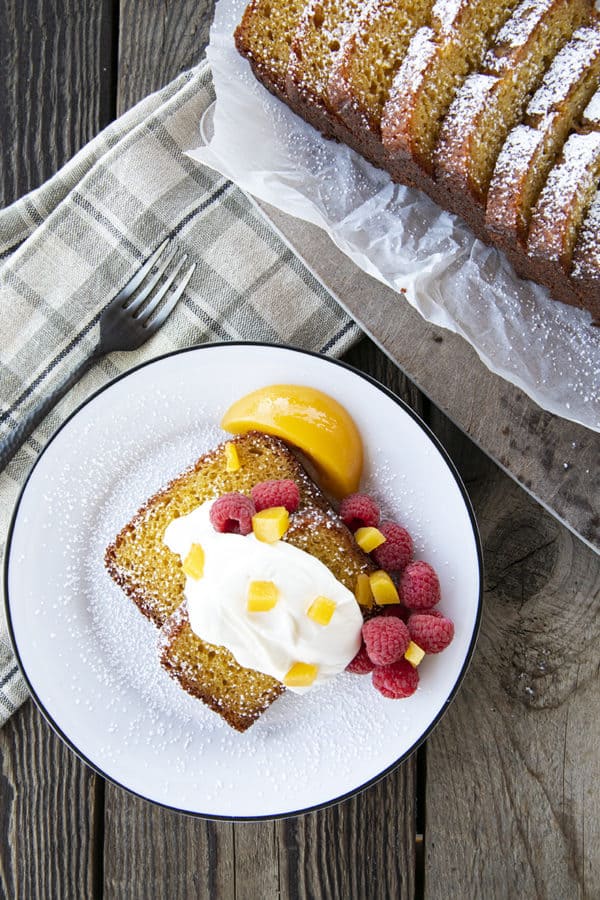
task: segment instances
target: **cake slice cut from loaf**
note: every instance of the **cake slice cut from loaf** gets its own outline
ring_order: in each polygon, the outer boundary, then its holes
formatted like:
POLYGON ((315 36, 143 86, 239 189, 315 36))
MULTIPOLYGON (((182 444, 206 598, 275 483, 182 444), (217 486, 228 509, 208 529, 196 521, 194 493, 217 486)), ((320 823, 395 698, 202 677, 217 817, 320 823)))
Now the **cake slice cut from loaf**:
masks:
POLYGON ((334 115, 328 101, 327 88, 331 68, 339 52, 346 32, 351 26, 362 5, 362 0, 308 0, 291 42, 290 61, 286 78, 286 91, 291 107, 328 136, 334 136, 335 131, 332 127, 334 115))
POLYGON ((528 104, 523 122, 510 132, 497 160, 487 199, 486 225, 504 247, 522 245, 526 242, 531 212, 551 168, 569 133, 578 122, 596 88, 600 71, 600 23, 593 27, 584 27, 575 32, 572 40, 564 46, 554 59, 541 85, 528 104))
POLYGON ((551 269, 557 265, 565 272, 571 272, 573 252, 582 223, 595 197, 600 179, 600 131, 572 134, 566 142, 560 159, 551 172, 532 213, 527 249, 530 256, 543 271, 544 264, 551 269))
POLYGON ((596 322, 600 322, 600 242, 598 238, 600 234, 600 191, 597 191, 593 199, 586 217, 580 229, 573 253, 572 262, 573 266, 572 270, 573 280, 578 290, 583 292, 585 296, 595 298, 595 305, 589 307, 596 322))
POLYGON ((344 37, 341 48, 332 65, 328 86, 329 103, 350 129, 356 132, 365 128, 380 136, 381 116, 394 75, 404 58, 409 42, 418 28, 430 24, 433 0, 371 0, 362 11, 344 37))
POLYGON ((591 19, 592 11, 591 0, 524 0, 499 31, 493 44, 486 54, 481 71, 467 78, 444 120, 435 154, 435 174, 453 199, 459 211, 470 203, 484 210, 488 189, 498 156, 510 129, 521 120, 530 94, 539 84, 551 59, 579 26, 591 19))
POLYGON ((280 3, 275 0, 252 0, 246 8, 243 17, 234 34, 235 43, 238 50, 249 62, 257 78, 273 93, 285 100, 286 78, 290 55, 290 43, 307 0, 288 0, 284 3, 280 3))
POLYGON ((231 440, 237 450, 241 466, 237 472, 227 472, 224 444, 204 455, 190 468, 149 499, 125 526, 106 550, 105 563, 109 574, 146 616, 160 627, 182 602, 185 579, 179 558, 163 542, 164 530, 173 519, 187 514, 205 501, 233 491, 249 493, 253 485, 263 480, 278 479, 293 479, 300 489, 300 508, 323 509, 329 507, 326 499, 305 471, 295 456, 281 440, 258 432, 251 432, 231 440))
MULTIPOLYGON (((283 684, 269 676, 239 666, 229 651, 202 641, 191 629, 184 603, 165 623, 160 637, 160 652, 161 664, 180 684, 184 690, 202 701, 221 716, 236 730, 245 731, 284 690, 283 684)), ((307 508, 291 516, 290 525, 284 537, 285 541, 314 556, 327 566, 344 586, 354 593, 358 574, 372 572, 376 567, 360 550, 348 529, 330 512, 307 508)))
MULTIPOLYGON (((188 692, 201 699, 237 730, 244 731, 285 690, 280 682, 266 674, 240 666, 227 648, 204 643, 190 628, 184 598, 185 577, 180 558, 167 547, 163 540, 166 528, 176 518, 186 515, 204 502, 233 491, 250 495, 252 487, 265 480, 291 479, 298 485, 300 496, 299 509, 290 516, 290 525, 282 539, 319 558, 352 593, 356 591, 358 574, 373 572, 376 567, 358 546, 352 535, 337 516, 324 495, 308 475, 291 449, 281 439, 257 432, 250 432, 227 441, 236 447, 240 468, 233 472, 228 470, 224 443, 205 454, 191 467, 150 498, 125 526, 106 551, 105 562, 109 574, 145 615, 161 628, 160 649, 162 664, 188 692)), ((372 607, 360 607, 365 616, 371 614, 372 607)))
POLYGON ((468 73, 478 67, 492 35, 517 5, 516 0, 438 0, 433 7, 430 26, 421 27, 412 38, 403 61, 394 78, 382 113, 381 130, 383 144, 390 154, 411 160, 424 171, 432 172, 431 156, 439 131, 440 124, 452 101, 457 90, 468 73))

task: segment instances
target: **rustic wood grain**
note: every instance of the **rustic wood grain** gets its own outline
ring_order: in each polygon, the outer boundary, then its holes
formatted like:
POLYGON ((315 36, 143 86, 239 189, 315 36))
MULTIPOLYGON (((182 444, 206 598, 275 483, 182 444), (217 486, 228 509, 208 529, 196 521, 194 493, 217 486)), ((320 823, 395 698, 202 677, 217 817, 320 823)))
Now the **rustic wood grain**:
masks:
POLYGON ((478 457, 465 439, 442 415, 432 414, 433 427, 455 458, 473 499, 485 549, 486 583, 483 621, 478 646, 469 673, 450 710, 428 740, 425 845, 425 897, 430 898, 464 897, 499 898, 595 898, 600 896, 600 756, 596 750, 600 742, 600 611, 600 558, 539 507, 482 454, 478 457))
POLYGON ((114 88, 112 78, 112 32, 114 24, 112 0, 86 0, 84 7, 76 0, 63 0, 59 3, 42 0, 4 0, 0 4, 0 144, 4 164, 0 171, 0 206, 4 206, 50 177, 114 116, 114 88))
POLYGON ((361 271, 323 235, 321 230, 261 203, 261 208, 287 241, 366 331, 426 396, 527 491, 592 547, 600 552, 600 513, 598 507, 600 492, 600 434, 543 411, 520 390, 487 370, 468 343, 457 335, 428 323, 393 291, 361 271))
POLYGON ((396 771, 362 794, 326 810, 277 823, 280 850, 281 882, 281 897, 291 900, 299 898, 365 898, 372 900, 406 900, 415 896, 416 856, 415 755, 396 771))
POLYGON ((95 899, 101 897, 101 849, 96 838, 102 819, 102 782, 66 747, 45 722, 32 703, 28 701, 0 731, 0 896, 9 900, 44 900, 55 897, 65 900, 95 899))
POLYGON ((103 900, 147 900, 151 897, 190 900, 198 898, 234 898, 235 892, 233 829, 230 823, 204 821, 165 810, 133 796, 107 783, 104 828, 103 900))
POLYGON ((162 0, 147 0, 143 4, 136 0, 121 0, 119 22, 119 76, 117 109, 119 115, 148 94, 162 87, 183 71, 195 65, 201 60, 208 42, 209 31, 215 5, 209 0, 178 0, 177 4, 167 3, 162 0))

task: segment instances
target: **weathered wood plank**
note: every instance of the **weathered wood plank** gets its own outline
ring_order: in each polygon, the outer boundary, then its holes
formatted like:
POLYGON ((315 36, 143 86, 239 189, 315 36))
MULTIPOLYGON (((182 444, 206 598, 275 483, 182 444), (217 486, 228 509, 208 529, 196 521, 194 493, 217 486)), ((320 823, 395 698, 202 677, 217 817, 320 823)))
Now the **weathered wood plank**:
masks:
POLYGON ((14 900, 45 900, 54 896, 65 900, 102 897, 99 876, 101 860, 96 834, 102 825, 102 782, 57 737, 31 702, 27 702, 0 731, 0 896, 14 900))
POLYGON ((146 900, 150 897, 175 897, 179 900, 196 900, 206 898, 222 900, 235 897, 233 826, 225 822, 212 822, 176 814, 134 797, 107 783, 104 829, 104 849, 103 900, 120 900, 125 897, 129 900, 146 900))
POLYGON ((268 219, 272 221, 292 247, 306 262, 372 338, 408 376, 420 390, 480 447, 543 505, 591 546, 600 551, 600 517, 596 500, 600 495, 600 434, 544 412, 518 389, 488 371, 465 340, 445 330, 429 324, 393 291, 362 272, 315 227, 286 215, 265 204, 260 204, 268 219), (469 378, 456 377, 463 372, 469 372, 469 378))
POLYGON ((77 0, 65 0, 59 4, 45 0, 5 0, 0 5, 0 143, 3 164, 0 170, 0 206, 6 205, 44 181, 114 117, 114 94, 111 70, 112 56, 113 0, 87 0, 84 11, 77 0))
POLYGON ((176 6, 157 0, 141 3, 136 0, 121 0, 119 24, 119 67, 118 110, 119 114, 150 93, 162 87, 184 70, 198 63, 202 57, 207 43, 215 4, 209 0, 178 0, 176 6))
POLYGON ((415 755, 392 774, 360 795, 328 809, 276 823, 280 848, 281 898, 368 898, 372 900, 406 900, 415 896, 415 850, 416 840, 415 817, 415 755))
POLYGON ((600 795, 600 759, 596 750, 600 741, 600 616, 600 559, 481 455, 479 460, 463 437, 446 419, 433 413, 434 428, 455 457, 473 499, 482 534, 487 572, 483 624, 476 654, 460 693, 427 744, 425 895, 431 900, 450 896, 492 898, 500 897, 589 898, 600 896, 600 795))

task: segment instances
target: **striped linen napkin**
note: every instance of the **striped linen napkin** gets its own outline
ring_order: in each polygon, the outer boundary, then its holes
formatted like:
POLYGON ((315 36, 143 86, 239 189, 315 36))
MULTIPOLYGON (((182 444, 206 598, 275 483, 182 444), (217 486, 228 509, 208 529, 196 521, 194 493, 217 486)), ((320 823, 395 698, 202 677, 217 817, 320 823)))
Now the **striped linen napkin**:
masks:
MULTIPOLYGON (((361 334, 355 324, 266 222, 249 199, 222 176, 191 161, 183 151, 198 144, 198 125, 203 112, 215 100, 209 69, 205 64, 185 73, 118 119, 83 149, 51 181, 0 213, 0 434, 6 434, 37 399, 47 394, 66 371, 89 353, 101 310, 167 235, 199 265, 177 309, 160 331, 137 352, 113 354, 99 362, 52 412, 0 475, 0 547, 3 552, 11 515, 23 481, 41 448, 67 415, 93 391, 135 364, 177 348, 215 340, 254 340, 281 343, 341 356, 361 334)), ((3 608, 0 612, 0 727, 28 696, 15 660, 7 632, 3 608)))

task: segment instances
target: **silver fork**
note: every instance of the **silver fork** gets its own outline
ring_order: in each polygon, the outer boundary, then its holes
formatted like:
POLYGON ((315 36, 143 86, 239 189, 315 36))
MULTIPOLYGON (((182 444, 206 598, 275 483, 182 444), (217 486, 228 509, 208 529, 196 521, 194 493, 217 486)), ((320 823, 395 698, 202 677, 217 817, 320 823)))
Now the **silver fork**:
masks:
POLYGON ((151 296, 176 254, 176 249, 164 255, 169 242, 167 238, 105 308, 99 319, 100 333, 98 341, 92 351, 50 394, 40 401, 0 443, 0 472, 4 469, 14 455, 47 414, 67 392, 100 357, 117 350, 134 350, 147 341, 164 323, 175 307, 187 285, 196 267, 195 263, 188 268, 179 283, 174 283, 188 256, 183 256, 165 280, 151 296), (158 307, 173 285, 175 289, 167 298, 159 311, 158 307), (153 266, 159 267, 152 273, 153 266))

